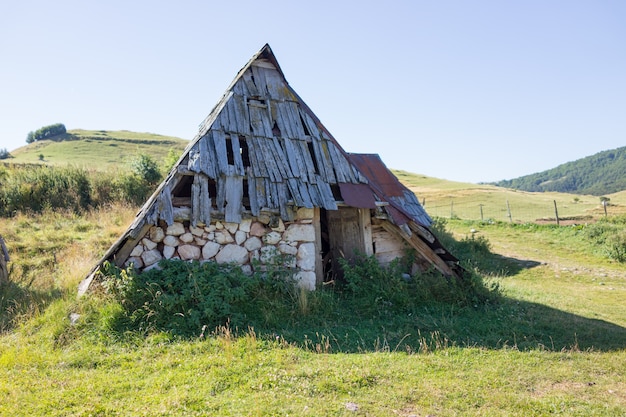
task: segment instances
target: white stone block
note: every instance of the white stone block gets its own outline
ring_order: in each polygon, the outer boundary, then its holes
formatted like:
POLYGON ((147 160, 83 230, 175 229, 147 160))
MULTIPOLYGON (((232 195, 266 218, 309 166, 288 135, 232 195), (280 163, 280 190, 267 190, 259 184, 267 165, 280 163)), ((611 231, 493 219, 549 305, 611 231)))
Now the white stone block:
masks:
POLYGON ((280 233, 273 231, 263 236, 263 242, 268 245, 274 245, 278 243, 281 239, 282 237, 280 233))
POLYGON ((250 219, 242 219, 241 223, 239 225, 239 230, 245 232, 245 233, 249 233, 251 228, 252 220, 250 219))
POLYGON ((182 260, 196 260, 200 258, 201 251, 200 248, 194 245, 189 245, 185 244, 187 245, 182 245, 178 247, 178 253, 182 260))
POLYGON ((265 246, 260 249, 260 259, 261 263, 266 264, 272 263, 274 259, 278 254, 276 247, 272 246, 265 246))
POLYGON ((133 265, 133 267, 139 269, 143 267, 144 265, 142 259, 139 257, 131 257, 127 259, 127 260, 124 264, 125 267, 129 267, 129 266, 133 265))
POLYGON ((163 248, 163 257, 166 259, 171 259, 174 255, 176 250, 175 247, 165 245, 163 248))
POLYGON ((230 233, 226 230, 219 230, 215 232, 215 242, 216 242, 222 245, 228 244, 234 242, 234 240, 230 233))
POLYGON ((178 222, 174 222, 173 224, 167 227, 167 229, 166 234, 170 236, 179 236, 185 233, 185 229, 183 224, 178 222))
POLYGON ((202 249, 202 257, 203 259, 208 260, 212 258, 217 254, 221 247, 221 245, 215 242, 207 242, 202 249))
POLYGON ((296 274, 295 278, 298 286, 307 290, 312 291, 316 289, 316 276, 315 272, 311 271, 300 271, 296 274))
POLYGON ((162 255, 161 254, 158 250, 154 249, 153 250, 145 251, 142 254, 141 258, 145 266, 148 266, 153 264, 156 263, 162 259, 162 255))
POLYGON ((239 230, 235 232, 235 240, 236 244, 240 245, 245 241, 247 237, 246 233, 240 230, 239 230))
POLYGON ((163 242, 166 246, 177 247, 179 244, 180 243, 177 237, 168 235, 163 240, 163 242))
POLYGON ((284 254, 291 255, 296 255, 298 251, 297 247, 288 244, 282 243, 278 245, 278 247, 279 251, 284 254))
POLYGON ((244 247, 249 251, 254 251, 260 249, 262 245, 262 241, 258 237, 254 236, 252 237, 251 237, 244 243, 244 247))
POLYGON ((188 232, 179 236, 180 241, 186 243, 191 243, 194 239, 194 237, 192 233, 188 232))
POLYGON ((296 265, 301 269, 307 271, 314 271, 315 267, 315 243, 304 243, 299 246, 296 257, 296 265))
POLYGON ((225 222, 224 225, 225 229, 231 234, 233 234, 238 230, 239 224, 237 223, 225 222))
POLYGON ((192 234, 197 237, 201 237, 204 232, 204 228, 190 226, 189 230, 191 234, 192 234))
POLYGON ((157 243, 161 242, 164 238, 165 237, 165 233, 161 227, 154 226, 150 228, 149 235, 150 240, 157 243))
POLYGON ((142 243, 146 251, 147 250, 151 250, 157 247, 157 243, 153 242, 149 239, 148 238, 144 238, 143 240, 142 238, 142 243))
POLYGON ((139 244, 134 248, 133 249, 130 254, 130 257, 140 257, 144 250, 144 249, 143 245, 139 244))
POLYGON ((313 225, 307 224, 291 224, 287 229, 282 238, 287 241, 315 242, 315 229, 313 225))
POLYGON ((296 213, 296 220, 313 219, 314 215, 314 209, 312 208, 305 208, 301 207, 300 209, 299 207, 296 213))
POLYGON ((226 263, 236 263, 234 264, 242 265, 248 262, 249 255, 247 250, 243 247, 239 246, 235 244, 228 244, 221 249, 215 258, 217 263, 223 264, 226 263))

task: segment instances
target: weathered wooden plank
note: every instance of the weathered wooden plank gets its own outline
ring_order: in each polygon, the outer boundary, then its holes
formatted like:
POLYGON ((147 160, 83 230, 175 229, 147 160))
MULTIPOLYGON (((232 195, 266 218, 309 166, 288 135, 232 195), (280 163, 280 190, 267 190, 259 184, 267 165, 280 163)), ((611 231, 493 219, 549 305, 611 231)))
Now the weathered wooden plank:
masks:
POLYGON ((226 192, 225 175, 221 175, 216 182, 216 189, 217 193, 216 200, 217 212, 224 213, 225 200, 226 196, 226 192))
POLYGON ((289 104, 288 102, 272 101, 273 113, 275 113, 275 120, 278 126, 281 131, 281 136, 284 138, 294 138, 298 137, 294 130, 294 129, 287 113, 289 104))
POLYGON ((257 159, 260 161, 263 161, 267 169, 270 179, 275 182, 282 181, 282 176, 279 169, 278 164, 276 160, 273 152, 271 148, 271 139, 260 137, 258 137, 256 142, 258 146, 261 156, 257 155, 257 159))
POLYGON ((226 138, 225 134, 221 131, 211 131, 215 152, 216 160, 217 158, 218 172, 224 176, 228 171, 228 161, 226 145, 226 138))
POLYGON ((262 155, 256 138, 252 136, 249 136, 245 139, 247 140, 248 150, 249 157, 252 170, 252 176, 259 178, 260 177, 266 177, 269 175, 265 166, 265 164, 262 160, 262 155))
POLYGON ((252 129, 252 133, 257 136, 269 137, 273 137, 273 133, 272 130, 273 124, 269 116, 267 105, 256 100, 249 99, 248 104, 250 125, 252 129))
POLYGON ((285 102, 285 113, 284 113, 287 117, 291 126, 292 134, 292 138, 297 139, 305 140, 308 136, 302 123, 300 116, 298 103, 291 101, 287 101, 289 102, 285 102))
POLYGON ((291 213, 288 209, 288 204, 290 199, 289 195, 287 183, 283 182, 281 183, 277 183, 276 186, 278 194, 278 201, 280 213, 283 219, 288 219, 291 217, 291 213))
POLYGON ((248 193, 250 204, 250 210, 253 216, 258 216, 260 209, 258 192, 257 187, 257 179, 253 177, 248 177, 247 186, 248 184, 248 193))
POLYGON ((201 156, 198 142, 196 142, 190 150, 189 153, 187 166, 190 171, 195 172, 201 172, 201 165, 200 167, 201 160, 201 156))
POLYGON ((309 192, 310 188, 308 184, 301 182, 303 181, 298 181, 297 183, 299 187, 300 194, 302 198, 302 202, 303 206, 307 208, 311 208, 315 207, 315 205, 313 201, 313 199, 309 192))
POLYGON ((281 174, 282 178, 293 178, 293 174, 292 174, 286 154, 281 143, 282 140, 275 137, 267 141, 274 154, 277 165, 281 174))
POLYGON ((249 114, 246 97, 237 95, 233 97, 236 111, 237 113, 237 128, 236 132, 242 135, 250 134, 250 125, 249 114))
POLYGON ((259 66, 252 65, 250 68, 252 72, 254 79, 255 84, 259 92, 259 95, 265 98, 268 95, 267 84, 265 77, 265 73, 263 71, 259 66))
POLYGON ((201 176, 197 174, 191 187, 192 203, 191 219, 191 223, 194 227, 200 222, 201 208, 200 199, 201 201, 201 190, 200 183, 198 179, 201 176))
POLYGON ((320 197, 322 200, 322 207, 328 210, 337 210, 337 205, 333 195, 329 184, 321 180, 317 180, 317 187, 319 191, 320 197))
POLYGON ((203 175, 199 175, 196 180, 199 180, 200 195, 199 208, 199 214, 198 218, 199 222, 205 225, 209 225, 211 221, 211 216, 212 204, 211 197, 209 191, 209 179, 203 175))
POLYGON ((320 131, 315 122, 307 112, 302 108, 298 108, 300 120, 304 122, 310 134, 314 138, 321 138, 320 131))
POLYGON ((216 179, 218 175, 217 166, 218 163, 215 157, 215 153, 213 144, 211 143, 213 139, 213 133, 214 132, 210 131, 198 142, 200 154, 200 172, 204 173, 211 178, 216 179))
POLYGON ((303 177, 302 180, 306 181, 306 171, 303 171, 304 175, 303 176, 299 167, 304 166, 304 162, 302 161, 302 157, 299 151, 294 144, 290 138, 283 138, 284 150, 290 169, 292 176, 298 178, 303 177))
POLYGON ((293 178, 289 178, 286 182, 288 187, 287 187, 292 200, 296 206, 303 207, 303 199, 300 192, 299 181, 293 178))
POLYGON ((345 157, 341 153, 335 144, 329 140, 323 142, 327 145, 337 180, 337 182, 349 183, 349 182, 353 183, 357 182, 352 172, 351 166, 345 157))
POLYGON ((157 204, 157 209, 159 213, 159 217, 163 220, 169 225, 173 224, 173 206, 171 197, 171 193, 169 185, 165 185, 162 189, 159 196, 157 204))
POLYGON ((275 68, 258 68, 259 72, 263 72, 266 83, 267 89, 269 95, 272 99, 279 100, 287 98, 285 92, 285 84, 282 78, 278 72, 275 68))
POLYGON ((314 153, 313 157, 315 157, 320 177, 325 181, 331 183, 337 183, 333 170, 332 163, 329 156, 327 148, 323 147, 324 142, 317 140, 313 139, 312 141, 314 153))
POLYGON ((253 79, 252 72, 251 70, 246 70, 248 71, 245 71, 242 77, 248 92, 248 96, 255 97, 261 96, 260 95, 259 91, 253 79))
POLYGON ((305 165, 304 166, 306 170, 308 181, 313 184, 317 183, 318 172, 312 158, 315 156, 310 153, 309 147, 309 143, 303 140, 298 140, 293 143, 298 145, 303 160, 305 165))
POLYGON ((244 165, 243 164, 240 145, 239 136, 234 133, 231 137, 231 144, 233 155, 233 159, 235 171, 236 174, 241 176, 245 175, 244 165))
POLYGON ((243 177, 235 175, 230 175, 225 178, 225 186, 226 190, 225 199, 225 206, 224 213, 226 222, 239 223, 241 222, 241 216, 243 208, 242 200, 243 196, 243 177))

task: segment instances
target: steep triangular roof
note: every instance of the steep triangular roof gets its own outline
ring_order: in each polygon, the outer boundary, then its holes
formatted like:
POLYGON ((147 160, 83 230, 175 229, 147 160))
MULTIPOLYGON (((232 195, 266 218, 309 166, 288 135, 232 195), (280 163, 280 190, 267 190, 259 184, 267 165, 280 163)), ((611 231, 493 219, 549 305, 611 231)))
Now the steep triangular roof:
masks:
MULTIPOLYGON (((433 241, 427 228, 432 222, 413 194, 401 184, 385 166, 377 155, 348 154, 340 145, 288 83, 270 47, 266 44, 238 73, 224 94, 200 126, 199 131, 168 175, 140 210, 134 222, 124 234, 107 252, 80 286, 79 292, 84 292, 104 261, 113 261, 120 267, 129 256, 130 251, 151 226, 161 221, 171 225, 178 214, 173 196, 190 194, 191 210, 188 214, 191 224, 209 224, 213 215, 232 223, 240 222, 244 211, 256 217, 263 212, 279 213, 283 219, 291 219, 296 207, 336 210, 338 203, 344 203, 342 195, 348 196, 353 207, 374 208, 387 213, 392 224, 402 228, 402 237, 409 240, 414 230, 425 231, 426 241, 433 241), (192 183, 185 179, 197 177, 192 183)), ((452 272, 434 252, 426 257, 445 273, 452 272)))

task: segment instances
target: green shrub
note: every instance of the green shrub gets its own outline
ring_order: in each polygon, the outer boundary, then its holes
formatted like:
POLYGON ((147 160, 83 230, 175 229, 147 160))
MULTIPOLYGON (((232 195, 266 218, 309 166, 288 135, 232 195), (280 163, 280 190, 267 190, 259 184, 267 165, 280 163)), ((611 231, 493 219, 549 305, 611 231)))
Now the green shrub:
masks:
POLYGON ((600 219, 597 223, 588 225, 584 230, 584 236, 596 245, 597 250, 605 255, 605 256, 618 262, 626 262, 626 216, 617 216, 600 219))
POLYGON ((63 134, 67 133, 65 125, 60 123, 45 126, 33 132, 28 132, 26 142, 29 144, 36 141, 46 139, 63 134))

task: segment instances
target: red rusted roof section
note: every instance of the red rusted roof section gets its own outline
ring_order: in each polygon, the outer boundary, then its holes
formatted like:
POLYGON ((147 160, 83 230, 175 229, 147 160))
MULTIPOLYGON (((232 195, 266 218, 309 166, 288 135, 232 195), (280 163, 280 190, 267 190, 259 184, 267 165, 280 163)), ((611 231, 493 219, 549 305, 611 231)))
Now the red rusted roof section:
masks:
POLYGON ((340 191, 345 204, 352 207, 360 208, 375 209, 376 207, 376 200, 373 192, 368 184, 339 183, 340 191))
POLYGON ((370 182, 374 182, 378 186, 385 196, 403 196, 404 190, 406 189, 394 175, 390 172, 381 159, 378 154, 362 154, 350 153, 349 156, 350 161, 367 177, 370 182))

